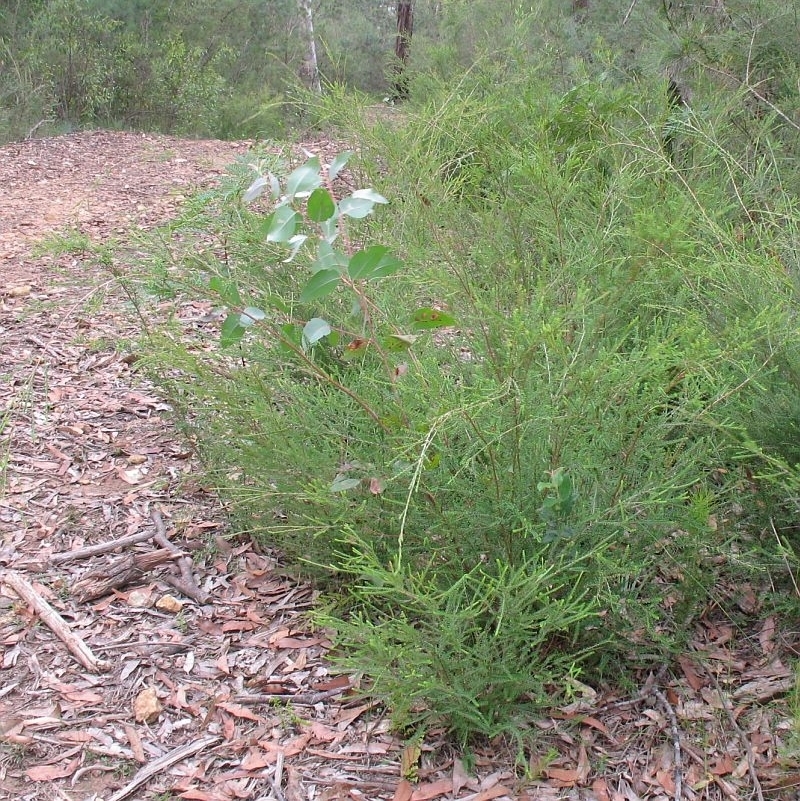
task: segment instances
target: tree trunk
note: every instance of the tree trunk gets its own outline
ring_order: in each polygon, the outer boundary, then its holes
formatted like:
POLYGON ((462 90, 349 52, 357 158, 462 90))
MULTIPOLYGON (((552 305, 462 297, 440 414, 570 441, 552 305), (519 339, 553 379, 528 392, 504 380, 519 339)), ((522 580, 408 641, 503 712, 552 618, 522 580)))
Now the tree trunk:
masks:
POLYGON ((300 70, 301 77, 305 78, 314 92, 321 93, 321 86, 316 47, 311 0, 298 0, 299 7, 304 18, 307 40, 307 56, 300 70))
POLYGON ((398 100, 402 100, 408 98, 408 81, 404 73, 407 64, 413 30, 413 0, 401 0, 397 5, 397 33, 395 47, 396 64, 395 69, 395 78, 393 86, 393 97, 398 100))

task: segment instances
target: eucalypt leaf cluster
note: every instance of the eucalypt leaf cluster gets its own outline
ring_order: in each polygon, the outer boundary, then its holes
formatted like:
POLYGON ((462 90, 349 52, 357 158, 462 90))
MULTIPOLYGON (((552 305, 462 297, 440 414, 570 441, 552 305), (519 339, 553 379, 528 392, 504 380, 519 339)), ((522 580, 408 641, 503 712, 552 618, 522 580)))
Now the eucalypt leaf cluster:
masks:
MULTIPOLYGON (((286 246, 287 254, 282 261, 308 276, 301 281, 298 299, 301 304, 318 303, 339 290, 352 293, 351 318, 360 321, 360 331, 342 331, 322 316, 313 316, 303 321, 298 337, 294 337, 284 321, 278 326, 291 350, 294 343, 304 354, 326 337, 330 344, 338 343, 343 335, 349 336, 344 349, 350 356, 364 352, 368 346, 377 344, 370 327, 370 304, 366 294, 367 284, 392 275, 404 265, 386 246, 375 244, 356 249, 350 241, 346 220, 360 220, 371 214, 376 206, 386 204, 388 200, 372 188, 358 189, 338 198, 334 188, 341 171, 353 154, 346 151, 336 156, 330 164, 324 164, 314 155, 282 180, 271 172, 257 175, 243 195, 243 202, 250 203, 267 194, 274 205, 270 214, 263 219, 260 228, 265 242, 286 246), (297 258, 302 252, 304 265, 297 258)), ((250 327, 263 321, 276 322, 267 311, 251 306, 243 307, 237 295, 229 299, 234 310, 229 313, 222 326, 221 344, 224 348, 238 343, 250 327)), ((396 331, 384 337, 390 350, 409 346, 415 340, 411 333, 396 331)), ((433 326, 425 309, 409 322, 414 328, 418 317, 423 328, 453 324, 453 319, 443 313, 433 326)))

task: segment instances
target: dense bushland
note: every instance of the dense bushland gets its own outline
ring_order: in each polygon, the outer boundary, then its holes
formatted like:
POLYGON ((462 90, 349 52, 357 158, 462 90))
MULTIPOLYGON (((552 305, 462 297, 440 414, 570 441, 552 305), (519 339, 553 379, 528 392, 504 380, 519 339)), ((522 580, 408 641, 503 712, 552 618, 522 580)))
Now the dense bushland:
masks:
MULTIPOLYGON (((306 127, 319 122, 314 108, 305 103, 302 86, 308 84, 309 39, 305 19, 297 0, 176 0, 165 4, 134 0, 13 0, 0 4, 0 141, 67 131, 77 126, 123 127, 200 136, 274 138, 299 125, 306 127)), ((800 68, 796 2, 737 0, 664 4, 659 0, 640 0, 624 9, 611 0, 568 3, 552 0, 531 4, 505 0, 416 0, 408 76, 414 81, 413 99, 436 93, 436 81, 457 83, 478 64, 493 67, 495 80, 515 82, 518 74, 544 70, 545 84, 565 90, 582 80, 582 75, 603 73, 615 83, 672 79, 683 97, 702 107, 707 92, 729 96, 740 91, 731 111, 739 130, 734 135, 757 136, 760 114, 792 117, 800 68)), ((366 92, 376 101, 392 93, 396 4, 374 0, 318 0, 311 5, 322 85, 366 92)), ((780 135, 792 135, 791 124, 780 135)))
POLYGON ((791 605, 795 560, 800 420, 800 352, 798 348, 798 42, 795 4, 728 0, 724 3, 579 2, 418 1, 406 104, 375 110, 375 100, 391 91, 394 4, 351 0, 313 5, 325 91, 318 99, 298 88, 308 50, 297 2, 183 0, 167 4, 105 0, 41 0, 0 4, 0 138, 52 133, 83 125, 110 125, 201 135, 277 138, 298 120, 353 144, 330 165, 258 149, 234 167, 221 189, 192 198, 179 219, 145 241, 139 274, 121 271, 147 332, 143 364, 163 387, 240 529, 260 537, 327 592, 316 621, 339 631, 342 661, 367 675, 366 688, 391 706, 397 726, 411 728, 442 720, 459 736, 525 733, 533 714, 590 684, 633 681, 637 670, 669 662, 708 605, 729 612, 737 585, 771 586, 764 603, 791 605), (204 325, 186 323, 185 302, 208 310, 204 325))
POLYGON ((506 61, 480 59, 460 83, 422 71, 412 78, 412 102, 397 113, 376 118, 343 93, 329 94, 317 111, 361 147, 346 169, 257 153, 234 168, 225 187, 192 200, 181 219, 150 242, 141 282, 129 284, 133 299, 175 312, 171 322, 148 330, 148 366, 168 393, 241 528, 261 536, 330 592, 321 621, 339 630, 344 661, 369 675, 371 691, 388 702, 400 727, 444 720, 458 735, 523 733, 531 715, 584 682, 623 681, 639 668, 668 661, 711 599, 725 609, 727 587, 768 573, 779 585, 792 547, 798 427, 797 228, 792 141, 781 115, 741 116, 747 90, 722 100, 710 90, 699 108, 669 105, 666 79, 622 81, 584 65, 569 89, 552 62, 509 73, 506 61), (220 326, 189 331, 181 322, 181 303, 200 298, 221 312, 220 326))

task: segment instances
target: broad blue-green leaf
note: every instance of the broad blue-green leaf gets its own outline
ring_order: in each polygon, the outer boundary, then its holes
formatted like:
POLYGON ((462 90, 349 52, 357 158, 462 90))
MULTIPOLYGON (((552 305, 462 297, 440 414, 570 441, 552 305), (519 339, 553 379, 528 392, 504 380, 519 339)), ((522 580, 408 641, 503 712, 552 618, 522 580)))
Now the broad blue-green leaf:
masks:
POLYGON ((243 309, 239 319, 240 326, 247 327, 258 321, 265 319, 267 315, 263 310, 255 307, 247 307, 243 309))
POLYGON ((338 174, 353 155, 353 151, 344 151, 336 156, 328 168, 328 176, 330 181, 334 181, 338 174))
POLYGON ((259 197, 270 183, 268 178, 264 176, 260 176, 255 179, 244 193, 243 198, 244 202, 250 202, 259 197))
POLYGON ((224 302, 230 306, 240 306, 242 303, 236 284, 232 281, 223 278, 219 276, 214 276, 209 281, 209 288, 218 294, 224 302))
POLYGON ((377 204, 387 204, 389 201, 379 193, 370 188, 355 190, 350 197, 357 199, 369 200, 370 201, 377 204))
POLYGON ((402 267, 402 262, 390 254, 388 247, 376 245, 357 252, 351 257, 348 269, 348 273, 351 279, 355 280, 380 278, 389 275, 402 267))
POLYGON ((294 170, 287 179, 286 186, 287 195, 291 198, 298 197, 306 197, 315 189, 321 185, 320 169, 321 165, 318 157, 313 157, 303 165, 294 170))
POLYGON ((434 329, 443 327, 454 326, 456 322, 455 318, 445 312, 431 308, 423 308, 416 311, 412 317, 413 327, 418 330, 434 329))
POLYGON ((358 219, 365 217, 371 213, 375 204, 384 204, 389 202, 382 195, 371 189, 361 189, 354 192, 340 201, 339 208, 341 214, 358 219))
POLYGON ((317 257, 311 267, 313 273, 317 272, 324 269, 336 270, 342 273, 347 269, 349 262, 349 258, 343 253, 334 249, 329 243, 322 241, 318 248, 317 257))
POLYGON ((358 487, 361 483, 361 479, 349 478, 340 474, 336 476, 336 477, 330 487, 330 492, 337 492, 346 491, 358 487))
POLYGON ((290 241, 295 234, 299 221, 299 215, 288 206, 282 206, 277 208, 270 218, 270 223, 267 235, 267 241, 279 243, 285 243, 290 241))
POLYGON ((290 263, 295 257, 302 246, 307 240, 309 236, 302 234, 297 234, 288 241, 288 243, 291 247, 291 251, 288 257, 281 262, 283 263, 290 263))
POLYGON ((303 341, 309 347, 313 346, 323 338, 332 333, 331 327, 323 318, 313 318, 307 322, 303 328, 303 341))
POLYGON ((335 214, 335 215, 319 224, 324 240, 329 243, 333 243, 339 236, 339 213, 335 214))
POLYGON ((324 187, 318 187, 310 194, 307 204, 307 210, 308 216, 311 221, 319 223, 328 220, 334 216, 336 211, 336 206, 329 192, 324 187))
POLYGON ((240 320, 241 315, 237 313, 233 313, 228 315, 224 321, 221 328, 220 345, 223 349, 229 347, 239 342, 242 338, 245 332, 245 327, 241 325, 240 320))
POLYGON ((300 301, 304 303, 324 297, 330 294, 336 287, 340 280, 341 276, 338 270, 323 269, 314 274, 300 295, 300 301))

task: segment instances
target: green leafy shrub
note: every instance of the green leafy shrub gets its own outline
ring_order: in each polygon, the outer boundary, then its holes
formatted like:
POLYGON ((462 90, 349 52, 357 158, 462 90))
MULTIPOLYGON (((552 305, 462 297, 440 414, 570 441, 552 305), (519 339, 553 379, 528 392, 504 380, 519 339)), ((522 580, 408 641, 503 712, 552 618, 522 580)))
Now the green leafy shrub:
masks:
MULTIPOLYGON (((196 438, 216 479, 248 527, 343 595, 320 619, 338 627, 348 660, 373 677, 372 691, 392 704, 398 725, 417 725, 443 718, 460 735, 521 732, 529 715, 567 689, 576 674, 596 681, 666 657, 710 594, 729 543, 759 519, 758 503, 739 513, 741 499, 770 485, 777 500, 792 475, 782 455, 754 436, 753 403, 774 388, 795 404, 798 390, 786 371, 797 349, 795 282, 773 255, 795 213, 784 208, 782 225, 759 229, 756 243, 741 238, 760 201, 740 160, 721 182, 714 166, 680 171, 663 151, 660 129, 631 108, 631 93, 596 80, 561 94, 525 83, 461 102, 459 88, 397 118, 370 123, 356 175, 386 186, 352 191, 337 183, 344 156, 327 167, 315 158, 291 170, 276 157, 236 169, 229 185, 194 202, 175 229, 185 241, 177 262, 158 252, 157 282, 178 300, 201 297, 223 312, 219 331, 187 338, 176 317, 172 329, 151 332, 152 363, 196 438), (459 153, 475 154, 464 179, 448 170, 459 153), (393 195, 392 213, 372 217, 372 209, 393 195)), ((721 146, 706 120, 695 119, 695 163, 721 146)))

